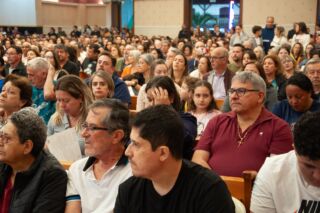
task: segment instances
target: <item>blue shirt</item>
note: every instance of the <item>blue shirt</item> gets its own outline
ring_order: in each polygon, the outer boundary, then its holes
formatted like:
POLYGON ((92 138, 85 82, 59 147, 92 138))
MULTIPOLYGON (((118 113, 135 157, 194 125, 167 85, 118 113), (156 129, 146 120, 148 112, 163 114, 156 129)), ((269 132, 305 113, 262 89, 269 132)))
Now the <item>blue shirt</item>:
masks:
MULTIPOLYGON (((288 102, 288 100, 283 100, 279 102, 273 107, 272 113, 286 121, 291 127, 293 131, 293 129, 294 125, 301 115, 302 115, 306 112, 298 112, 293 109, 288 102)), ((307 111, 314 112, 320 110, 320 103, 314 100, 311 106, 307 111)))
POLYGON ((118 76, 115 72, 114 72, 112 76, 113 82, 114 80, 115 89, 113 98, 114 98, 118 99, 127 104, 130 105, 131 99, 131 97, 127 86, 118 76))
POLYGON ((44 94, 43 89, 40 89, 33 86, 32 89, 32 94, 33 106, 36 110, 38 114, 45 122, 47 124, 51 116, 55 111, 55 101, 46 101, 44 98, 44 94))

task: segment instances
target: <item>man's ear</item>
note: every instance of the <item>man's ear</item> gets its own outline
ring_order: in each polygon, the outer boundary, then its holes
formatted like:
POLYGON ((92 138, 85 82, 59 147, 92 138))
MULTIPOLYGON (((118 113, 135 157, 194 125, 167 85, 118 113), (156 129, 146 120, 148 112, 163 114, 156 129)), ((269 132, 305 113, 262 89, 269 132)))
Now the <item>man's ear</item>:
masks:
POLYGON ((111 143, 115 144, 120 142, 120 144, 123 139, 125 135, 124 131, 121 129, 119 129, 112 132, 113 139, 113 142, 111 143))
POLYGON ((157 148, 159 150, 157 150, 160 154, 159 159, 162 163, 163 162, 167 159, 168 159, 170 155, 170 151, 168 147, 166 146, 161 146, 157 148))
POLYGON ((30 140, 28 140, 23 143, 24 147, 24 154, 27 155, 31 153, 33 149, 33 142, 30 140))

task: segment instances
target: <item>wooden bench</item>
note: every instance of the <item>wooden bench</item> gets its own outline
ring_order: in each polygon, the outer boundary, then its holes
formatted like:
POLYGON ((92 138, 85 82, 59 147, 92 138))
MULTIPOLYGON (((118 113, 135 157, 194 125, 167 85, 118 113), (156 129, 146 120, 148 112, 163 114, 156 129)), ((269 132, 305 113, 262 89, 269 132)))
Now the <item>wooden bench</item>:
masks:
POLYGON ((62 165, 65 170, 68 170, 69 168, 73 162, 61 160, 59 161, 61 165, 62 165))
POLYGON ((257 172, 255 171, 244 171, 242 177, 221 176, 221 177, 226 184, 228 188, 231 195, 239 200, 243 203, 245 207, 247 212, 250 212, 250 204, 251 196, 253 185, 257 172))
POLYGON ((137 96, 131 96, 131 101, 130 108, 128 109, 132 110, 136 110, 137 100, 137 96))

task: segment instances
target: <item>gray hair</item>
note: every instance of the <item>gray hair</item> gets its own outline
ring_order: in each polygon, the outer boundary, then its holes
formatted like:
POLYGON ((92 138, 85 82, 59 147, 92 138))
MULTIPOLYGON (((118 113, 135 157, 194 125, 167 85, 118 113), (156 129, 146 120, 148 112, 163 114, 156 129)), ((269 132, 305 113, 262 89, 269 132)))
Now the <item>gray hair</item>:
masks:
POLYGON ((95 113, 95 109, 98 108, 105 108, 110 109, 110 113, 109 111, 102 119, 102 125, 110 129, 110 131, 114 131, 120 129, 124 131, 124 137, 122 141, 124 143, 128 142, 130 132, 129 121, 129 111, 126 105, 121 102, 120 100, 116 99, 101 99, 96 101, 95 101, 90 105, 89 110, 95 113))
POLYGON ((152 62, 153 64, 154 59, 153 55, 148 53, 147 54, 143 54, 139 57, 142 59, 150 66, 151 66, 152 62))
POLYGON ((129 51, 129 54, 128 55, 133 57, 136 63, 137 61, 138 63, 139 58, 141 54, 142 53, 138 50, 133 50, 129 51))
POLYGON ((258 90, 264 93, 265 96, 266 94, 266 84, 262 77, 255 73, 250 71, 241 71, 243 72, 239 72, 232 78, 232 82, 237 81, 238 81, 241 83, 248 83, 248 82, 252 84, 253 88, 254 89, 258 90))
POLYGON ((306 64, 304 68, 304 73, 307 74, 308 70, 308 66, 312 64, 316 64, 320 63, 320 59, 316 59, 312 58, 314 59, 310 59, 306 64))
POLYGON ((39 57, 37 57, 33 59, 29 61, 28 61, 26 66, 34 70, 39 70, 48 71, 49 67, 48 61, 46 59, 39 57))
POLYGON ((39 153, 43 150, 45 143, 47 135, 47 128, 45 123, 42 118, 39 117, 33 108, 29 107, 25 107, 27 108, 24 108, 19 111, 13 113, 9 119, 16 128, 20 143, 22 144, 26 142, 27 140, 31 140, 33 144, 33 147, 31 153, 35 157, 39 155, 39 153))
POLYGON ((170 47, 168 51, 169 52, 170 51, 177 55, 178 54, 182 54, 181 50, 177 48, 173 47, 170 47))

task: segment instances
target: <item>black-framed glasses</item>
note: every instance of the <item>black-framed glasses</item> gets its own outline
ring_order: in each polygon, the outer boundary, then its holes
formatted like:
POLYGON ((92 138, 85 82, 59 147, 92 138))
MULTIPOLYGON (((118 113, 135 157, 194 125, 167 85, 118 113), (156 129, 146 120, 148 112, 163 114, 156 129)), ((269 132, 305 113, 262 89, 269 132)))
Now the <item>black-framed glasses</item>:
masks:
POLYGON ((85 129, 92 132, 93 131, 101 130, 106 131, 112 130, 110 128, 104 127, 99 127, 91 125, 90 125, 87 123, 83 123, 81 126, 82 130, 86 130, 85 129))
POLYGON ((230 88, 228 91, 229 95, 231 95, 235 92, 237 96, 242 97, 240 96, 244 96, 247 92, 260 92, 260 91, 256 89, 236 88, 238 89, 230 88))

